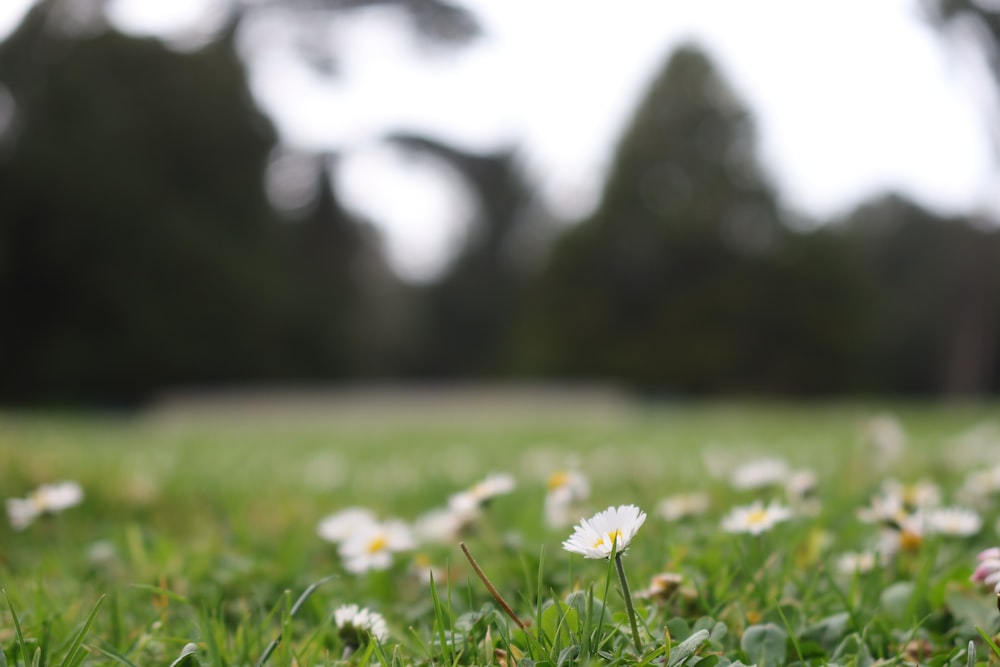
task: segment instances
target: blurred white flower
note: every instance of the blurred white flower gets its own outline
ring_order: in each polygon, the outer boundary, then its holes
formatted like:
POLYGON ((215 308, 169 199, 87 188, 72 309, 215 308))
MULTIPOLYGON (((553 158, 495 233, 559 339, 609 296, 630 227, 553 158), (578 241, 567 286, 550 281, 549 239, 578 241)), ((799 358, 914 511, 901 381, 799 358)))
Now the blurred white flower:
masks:
POLYGON ((448 581, 449 575, 446 569, 434 566, 430 557, 427 554, 421 553, 414 556, 410 569, 411 574, 419 581, 429 584, 433 581, 434 584, 442 584, 448 581))
POLYGON ((883 467, 898 459, 904 453, 907 442, 907 437, 899 420, 891 414, 883 413, 870 418, 865 425, 863 431, 863 440, 872 453, 874 461, 878 466, 883 467))
POLYGON ((582 512, 582 505, 590 496, 590 487, 588 479, 582 473, 573 470, 556 472, 549 476, 547 483, 547 491, 544 504, 546 522, 550 527, 561 528, 572 524, 579 519, 582 512))
POLYGON ((846 552, 840 555, 837 560, 836 565, 838 572, 848 575, 852 575, 855 573, 867 573, 873 570, 878 560, 878 553, 874 551, 862 551, 858 552, 846 552))
POLYGON ((814 471, 809 469, 801 469, 791 473, 788 477, 785 483, 785 490, 788 497, 789 501, 793 503, 802 501, 810 497, 815 493, 817 485, 817 477, 814 471))
POLYGON ((884 494, 897 497, 901 500, 905 508, 911 511, 933 507, 940 505, 942 493, 939 486, 930 480, 924 479, 908 484, 902 483, 895 479, 890 478, 883 481, 882 488, 884 494))
POLYGON ((734 507, 727 516, 723 518, 721 526, 723 530, 733 533, 749 533, 755 535, 759 535, 771 529, 780 522, 786 521, 794 516, 792 510, 774 501, 764 507, 762 502, 758 501, 746 506, 734 507))
POLYGON ((857 518, 864 523, 883 524, 895 525, 904 520, 908 513, 904 508, 902 497, 898 495, 889 495, 882 493, 871 498, 870 505, 859 509, 856 514, 857 518))
POLYGON ((943 507, 941 508, 931 508, 925 512, 925 521, 928 532, 955 537, 968 537, 976 534, 982 529, 982 517, 974 510, 958 507, 943 507))
POLYGON ((507 494, 513 491, 516 486, 515 478, 509 474, 492 474, 466 490, 453 495, 449 499, 449 505, 458 511, 470 511, 485 505, 496 496, 507 494))
POLYGON ((337 608, 334 613, 334 620, 338 630, 338 634, 348 647, 357 648, 365 638, 370 637, 380 642, 384 642, 388 635, 387 626, 383 615, 365 608, 361 608, 355 604, 347 604, 337 608))
POLYGON ((413 549, 416 545, 410 527, 404 522, 397 520, 388 520, 383 522, 376 522, 362 528, 356 533, 340 544, 339 552, 345 568, 352 573, 359 574, 372 570, 386 570, 392 565, 394 553, 413 549))
POLYGON ((923 543, 926 529, 926 516, 921 510, 912 514, 904 514, 894 521, 884 524, 876 550, 887 558, 894 556, 901 551, 906 552, 914 552, 919 550, 923 543))
POLYGON ((65 481, 53 484, 42 484, 25 498, 10 498, 6 500, 6 509, 11 526, 19 531, 29 526, 38 516, 57 513, 81 503, 84 497, 83 489, 78 483, 71 481, 65 481))
POLYGON ((414 531, 418 539, 423 542, 454 543, 475 521, 478 517, 480 512, 478 507, 473 506, 462 509, 450 506, 447 507, 432 509, 418 518, 414 526, 414 531))
POLYGON ((349 507, 321 519, 317 526, 317 533, 322 539, 334 543, 341 543, 360 531, 377 523, 377 518, 374 512, 369 509, 361 507, 349 507))
POLYGON ((646 514, 634 505, 622 505, 617 507, 610 507, 588 519, 584 519, 575 527, 574 532, 562 545, 565 550, 582 555, 590 559, 608 559, 614 554, 624 554, 632 539, 646 519, 646 514))
POLYGON ((586 500, 590 494, 590 486, 587 477, 577 470, 567 470, 565 471, 558 471, 550 475, 546 483, 547 489, 547 495, 557 502, 570 503, 586 500))
POLYGON ((991 498, 1000 492, 1000 465, 995 465, 989 469, 974 471, 968 474, 956 495, 961 501, 980 506, 988 504, 991 498))
POLYGON ((638 596, 645 599, 651 599, 666 600, 678 590, 683 582, 683 575, 676 573, 664 572, 655 575, 651 578, 650 583, 648 588, 637 592, 638 596))
POLYGON ((675 521, 690 517, 700 516, 708 511, 710 500, 708 494, 695 492, 670 496, 661 500, 656 509, 657 515, 667 521, 675 521))
POLYGON ((730 473, 730 483, 735 489, 744 490, 751 490, 771 486, 784 485, 792 471, 785 460, 778 458, 763 458, 743 463, 730 473))

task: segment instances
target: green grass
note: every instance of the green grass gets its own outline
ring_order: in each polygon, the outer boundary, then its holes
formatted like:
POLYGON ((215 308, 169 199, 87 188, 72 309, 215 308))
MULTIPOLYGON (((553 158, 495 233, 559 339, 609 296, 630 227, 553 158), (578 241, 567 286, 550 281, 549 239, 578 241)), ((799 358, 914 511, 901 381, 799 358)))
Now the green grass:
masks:
POLYGON ((977 551, 1000 541, 994 530, 998 507, 984 507, 984 529, 973 539, 936 538, 865 576, 845 577, 832 566, 838 554, 868 545, 877 531, 854 517, 887 475, 909 482, 926 476, 941 484, 947 503, 967 472, 1000 464, 1000 445, 977 455, 954 443, 959 434, 997 420, 996 404, 653 404, 617 420, 520 420, 503 415, 476 421, 285 420, 193 421, 38 413, 0 414, 0 485, 5 497, 22 497, 41 483, 75 479, 86 490, 85 502, 17 532, 0 520, 0 645, 6 665, 226 665, 412 664, 538 666, 623 664, 714 667, 739 662, 771 666, 917 661, 934 666, 969 664, 968 643, 974 642, 979 663, 999 660, 984 640, 1000 630, 993 594, 968 582, 977 551), (432 588, 410 574, 411 555, 401 554, 389 570, 356 576, 343 570, 336 547, 315 535, 319 519, 351 504, 410 521, 491 472, 510 472, 519 481, 515 492, 496 498, 465 542, 503 598, 529 626, 519 630, 477 577, 456 544, 419 548, 451 577, 432 588), (663 603, 636 598, 643 649, 636 653, 616 574, 607 562, 588 560, 560 549, 573 528, 549 529, 542 516, 546 477, 571 464, 587 474, 593 487, 587 514, 612 505, 636 503, 650 515, 624 561, 633 592, 646 588, 651 576, 665 570, 684 574, 682 590, 663 603), (796 468, 811 467, 819 476, 820 515, 781 524, 760 537, 722 533, 718 523, 729 508, 774 493, 737 491, 706 473, 705 456, 715 453, 734 461, 764 454, 782 456, 796 468), (867 417, 885 410, 898 415, 910 438, 907 456, 886 472, 872 467, 859 433, 867 417), (334 608, 353 602, 384 614, 390 631, 384 644, 365 643, 348 656, 332 619, 334 608), (653 515, 660 498, 697 489, 711 494, 710 512, 694 521, 668 523, 653 515))

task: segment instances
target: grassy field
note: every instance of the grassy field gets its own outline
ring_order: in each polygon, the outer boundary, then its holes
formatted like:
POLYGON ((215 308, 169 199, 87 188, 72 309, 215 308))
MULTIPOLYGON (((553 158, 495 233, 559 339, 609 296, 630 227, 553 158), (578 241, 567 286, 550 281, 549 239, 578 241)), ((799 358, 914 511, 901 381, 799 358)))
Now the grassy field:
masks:
POLYGON ((999 543, 994 489, 970 494, 970 474, 988 472, 1000 463, 1000 435, 995 404, 654 404, 600 414, 593 410, 487 411, 465 420, 460 409, 396 418, 369 408, 361 419, 342 412, 316 416, 247 414, 222 418, 156 414, 122 417, 27 413, 0 415, 0 486, 7 498, 25 498, 41 484, 73 480, 85 493, 81 503, 37 518, 22 529, 0 525, 0 645, 7 665, 200 665, 455 664, 496 665, 655 664, 715 667, 739 662, 758 665, 912 663, 936 665, 998 662, 984 639, 1000 630, 994 592, 970 580, 979 550, 999 543), (350 506, 366 507, 381 520, 394 516, 410 525, 492 474, 509 474, 517 486, 492 498, 481 492, 459 531, 437 540, 418 534, 391 556, 388 568, 349 572, 346 538, 338 544, 317 535, 320 520, 350 506), (573 522, 611 506, 635 504, 648 514, 622 560, 638 616, 635 638, 612 559, 588 559, 561 548, 575 527, 546 523, 546 498, 558 472, 574 471, 589 480, 589 493, 568 507, 573 522), (733 508, 774 499, 793 516, 755 534, 730 532, 721 526, 733 508), (920 525, 938 505, 974 508, 982 527, 966 537, 920 525), (907 435, 903 452, 894 458, 878 451, 868 428, 873 415, 894 414, 907 435), (787 478, 734 486, 733 476, 745 464, 776 457, 787 463, 787 478), (668 520, 659 513, 664 498, 697 492, 707 494, 708 507, 692 516, 668 520), (386 630, 338 627, 337 608, 353 603, 384 616, 386 630), (525 629, 508 616, 462 554, 462 540, 525 629), (786 483, 801 470, 815 473, 813 493, 795 497, 786 483), (901 505, 867 523, 857 518, 860 508, 883 510, 898 491, 901 505), (911 495, 920 480, 935 484, 939 497, 926 502, 911 495), (869 554, 876 564, 844 569, 846 553, 869 554), (648 590, 654 574, 678 574, 659 592, 648 590))

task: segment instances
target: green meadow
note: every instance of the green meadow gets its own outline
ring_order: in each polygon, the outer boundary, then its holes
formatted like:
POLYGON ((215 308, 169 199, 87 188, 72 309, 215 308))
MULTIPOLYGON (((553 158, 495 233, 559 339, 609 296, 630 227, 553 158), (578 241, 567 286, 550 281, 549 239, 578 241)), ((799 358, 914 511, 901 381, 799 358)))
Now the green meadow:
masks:
MULTIPOLYGON (((465 417, 459 407, 436 414, 353 414, 188 416, 151 413, 119 417, 37 412, 0 414, 0 486, 6 498, 24 498, 40 485, 72 480, 83 489, 82 503, 39 516, 22 528, 0 524, 0 666, 152 665, 474 665, 567 667, 584 664, 724 667, 728 665, 969 665, 999 662, 990 641, 1000 628, 992 587, 970 581, 979 551, 998 544, 999 509, 989 490, 968 497, 969 477, 1000 465, 1000 427, 996 404, 762 403, 657 403, 604 412, 489 410, 465 417), (411 524, 493 473, 513 476, 515 488, 484 500, 453 540, 421 540, 392 554, 388 568, 349 572, 338 545, 317 535, 322 519, 351 506, 411 524), (571 469, 586 477, 590 492, 573 506, 580 520, 612 506, 636 505, 648 515, 621 558, 637 617, 638 638, 633 634, 614 559, 589 559, 561 548, 575 527, 548 525, 544 509, 554 474, 571 469), (887 478, 907 488, 922 481, 940 492, 934 506, 969 508, 981 518, 981 528, 963 536, 932 530, 898 539, 896 549, 878 547, 904 533, 897 519, 862 522, 857 513, 884 491, 887 478), (736 489, 730 475, 742 463, 778 458, 792 470, 814 472, 807 512, 795 506, 781 480, 736 489), (786 504, 795 515, 755 534, 722 529, 732 509, 756 502, 786 504), (869 420, 892 414, 905 433, 905 449, 888 459, 876 451, 869 420), (352 603, 384 617, 385 635, 338 626, 335 611, 352 603), (707 508, 669 521, 657 510, 665 497, 705 493, 707 508), (874 566, 844 569, 844 553, 873 553, 874 566), (661 572, 674 574, 667 589, 653 591, 650 580, 661 572), (475 572, 458 544, 464 543, 490 585, 475 572)), ((921 512, 908 497, 900 510, 912 517, 921 512)))

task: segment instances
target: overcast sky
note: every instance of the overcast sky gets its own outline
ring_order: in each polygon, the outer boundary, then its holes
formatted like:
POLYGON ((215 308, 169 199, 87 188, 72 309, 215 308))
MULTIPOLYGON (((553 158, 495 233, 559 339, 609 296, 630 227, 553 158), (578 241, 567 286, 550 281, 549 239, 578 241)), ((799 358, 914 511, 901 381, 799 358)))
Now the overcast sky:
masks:
MULTIPOLYGON (((375 143, 378 136, 394 129, 418 130, 478 150, 517 146, 548 201, 566 216, 582 215, 593 202, 616 139, 647 84, 674 45, 689 38, 702 43, 757 117, 762 158, 788 208, 819 217, 832 216, 875 192, 896 188, 941 211, 973 210, 987 205, 994 180, 991 149, 981 103, 985 85, 969 59, 957 59, 919 16, 917 0, 559 0, 468 0, 461 2, 481 19, 487 34, 478 43, 456 52, 426 57, 385 10, 360 11, 345 21, 335 38, 344 45, 341 77, 323 82, 277 50, 258 58, 251 73, 253 88, 291 146, 347 150, 341 181, 350 204, 372 216, 388 233, 390 255, 403 274, 419 278, 432 274, 459 239, 470 208, 453 182, 426 163, 406 162, 375 143)), ((204 22, 204 0, 112 0, 117 26, 136 32, 167 32, 204 22)), ((27 0, 0 0, 0 33, 7 31, 27 0)))

